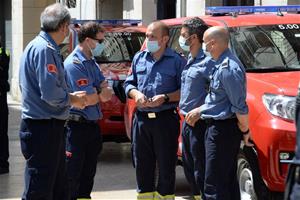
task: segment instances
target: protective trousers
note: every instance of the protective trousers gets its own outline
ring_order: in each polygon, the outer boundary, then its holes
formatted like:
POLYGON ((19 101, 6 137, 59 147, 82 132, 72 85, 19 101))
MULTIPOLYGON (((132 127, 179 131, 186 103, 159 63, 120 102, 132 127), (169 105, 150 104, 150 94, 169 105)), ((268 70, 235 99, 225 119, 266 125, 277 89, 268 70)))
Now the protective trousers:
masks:
POLYGON ((137 111, 133 123, 133 138, 132 143, 133 157, 136 169, 137 189, 138 194, 137 199, 174 199, 175 197, 174 193, 175 187, 175 170, 177 159, 177 154, 179 130, 179 116, 175 109, 171 109, 155 113, 156 114, 137 111), (157 185, 155 185, 155 172, 156 166, 158 169, 158 178, 157 185))
POLYGON ((7 92, 5 91, 0 91, 0 168, 8 168, 9 166, 8 160, 9 156, 9 149, 8 142, 9 144, 8 137, 8 113, 7 96, 7 92))
POLYGON ((69 187, 69 199, 75 200, 80 198, 89 199, 91 198, 91 194, 94 183, 94 177, 96 173, 97 163, 98 156, 102 148, 102 139, 100 131, 99 126, 96 122, 94 123, 80 122, 70 121, 67 123, 66 134, 66 152, 67 156, 66 160, 67 166, 67 172, 69 187))
POLYGON ((184 171, 186 177, 191 187, 192 193, 194 197, 196 197, 204 193, 204 187, 205 165, 205 153, 204 140, 206 128, 206 124, 204 120, 199 120, 194 127, 190 126, 184 121, 182 129, 182 155, 184 171))
POLYGON ((19 133, 22 153, 26 160, 25 177, 25 188, 22 199, 25 200, 50 200, 65 199, 66 184, 65 163, 65 150, 64 127, 65 121, 56 119, 37 120, 29 119, 23 119, 21 123, 20 131, 19 133))
POLYGON ((205 137, 206 164, 205 171, 205 184, 204 188, 205 200, 240 200, 240 193, 238 184, 237 179, 237 157, 239 150, 242 137, 242 134, 239 129, 237 123, 237 118, 221 120, 213 120, 207 121, 208 125, 205 137))

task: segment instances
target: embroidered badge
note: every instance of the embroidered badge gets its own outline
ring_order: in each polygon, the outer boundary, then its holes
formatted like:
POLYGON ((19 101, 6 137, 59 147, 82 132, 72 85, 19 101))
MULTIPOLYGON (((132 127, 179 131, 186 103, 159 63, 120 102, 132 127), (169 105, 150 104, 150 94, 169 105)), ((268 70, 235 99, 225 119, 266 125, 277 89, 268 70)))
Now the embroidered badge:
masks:
POLYGON ((56 65, 52 64, 48 64, 47 67, 48 72, 51 73, 56 73, 57 74, 58 73, 56 65))
POLYGON ((88 80, 86 79, 79 79, 78 81, 77 79, 77 84, 79 87, 82 86, 88 85, 88 80))

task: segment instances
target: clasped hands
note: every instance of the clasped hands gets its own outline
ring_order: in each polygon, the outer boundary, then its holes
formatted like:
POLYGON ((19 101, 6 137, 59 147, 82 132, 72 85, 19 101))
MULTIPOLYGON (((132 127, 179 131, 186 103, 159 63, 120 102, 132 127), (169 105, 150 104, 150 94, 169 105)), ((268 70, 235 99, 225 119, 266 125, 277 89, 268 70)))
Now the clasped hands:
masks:
POLYGON ((72 107, 80 109, 84 109, 87 105, 87 96, 86 91, 76 91, 72 93, 69 93, 71 105, 72 107))
POLYGON ((157 107, 161 105, 165 102, 163 94, 156 95, 151 98, 148 98, 143 94, 139 92, 135 97, 134 99, 137 106, 138 107, 142 108, 149 107, 157 107))

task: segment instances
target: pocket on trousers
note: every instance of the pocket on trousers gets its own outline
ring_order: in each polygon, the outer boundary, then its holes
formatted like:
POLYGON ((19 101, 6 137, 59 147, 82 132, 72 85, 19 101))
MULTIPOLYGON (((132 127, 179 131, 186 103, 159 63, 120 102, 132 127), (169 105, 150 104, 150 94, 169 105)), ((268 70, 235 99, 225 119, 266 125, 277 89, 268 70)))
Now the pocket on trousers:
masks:
POLYGON ((19 134, 21 146, 21 150, 23 155, 26 160, 27 160, 31 157, 32 153, 32 133, 30 132, 24 132, 20 131, 19 134))

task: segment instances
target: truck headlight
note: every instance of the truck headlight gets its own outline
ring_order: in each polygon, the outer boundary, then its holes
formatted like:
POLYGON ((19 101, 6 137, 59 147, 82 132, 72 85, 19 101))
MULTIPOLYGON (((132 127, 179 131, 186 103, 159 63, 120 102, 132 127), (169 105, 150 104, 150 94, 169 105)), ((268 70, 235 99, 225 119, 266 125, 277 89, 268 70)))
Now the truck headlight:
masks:
POLYGON ((294 97, 281 95, 269 94, 267 93, 262 96, 263 103, 269 112, 274 115, 288 120, 294 120, 295 116, 295 102, 296 98, 294 97))

